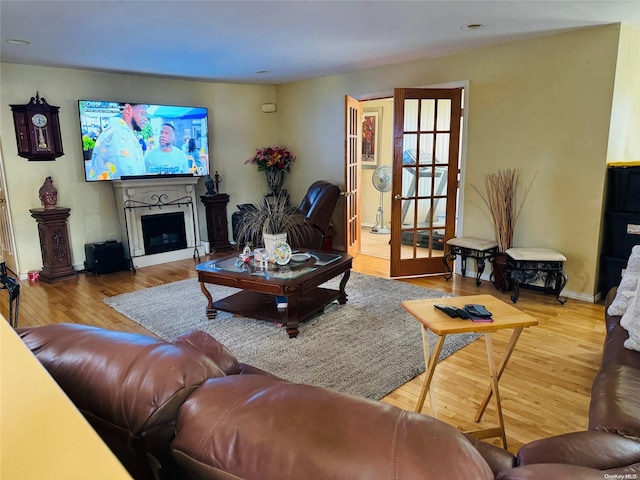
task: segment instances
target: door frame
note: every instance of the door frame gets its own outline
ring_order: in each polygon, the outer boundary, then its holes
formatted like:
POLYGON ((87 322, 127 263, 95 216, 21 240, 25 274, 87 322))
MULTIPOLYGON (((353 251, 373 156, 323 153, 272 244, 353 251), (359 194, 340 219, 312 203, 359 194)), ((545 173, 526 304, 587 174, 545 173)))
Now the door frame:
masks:
MULTIPOLYGON (((463 88, 462 99, 462 119, 461 136, 459 150, 459 170, 460 170, 457 207, 457 217, 455 223, 455 228, 456 236, 463 236, 465 188, 466 182, 467 137, 469 118, 469 106, 470 84, 469 80, 462 80, 458 81, 448 82, 437 84, 432 84, 406 88, 433 89, 463 88)), ((370 94, 354 95, 352 97, 361 102, 390 98, 394 97, 394 89, 370 94)), ((455 262, 455 273, 460 274, 460 262, 455 262)), ((388 134, 393 138, 393 128, 388 134)))
POLYGON ((0 219, 0 247, 7 268, 20 278, 19 264, 16 249, 16 244, 12 216, 11 202, 7 190, 5 174, 5 167, 2 140, 0 136, 0 188, 2 191, 0 196, 3 196, 2 208, 6 209, 6 217, 4 220, 0 219), (10 244, 5 246, 4 238, 10 244))

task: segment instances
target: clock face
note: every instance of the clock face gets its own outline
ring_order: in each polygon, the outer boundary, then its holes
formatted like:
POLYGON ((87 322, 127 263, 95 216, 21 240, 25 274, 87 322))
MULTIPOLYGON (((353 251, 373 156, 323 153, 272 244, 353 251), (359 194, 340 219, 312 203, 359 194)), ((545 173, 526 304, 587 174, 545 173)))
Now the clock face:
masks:
POLYGON ((45 115, 39 113, 32 116, 32 122, 36 127, 40 127, 41 128, 47 125, 47 119, 45 115))

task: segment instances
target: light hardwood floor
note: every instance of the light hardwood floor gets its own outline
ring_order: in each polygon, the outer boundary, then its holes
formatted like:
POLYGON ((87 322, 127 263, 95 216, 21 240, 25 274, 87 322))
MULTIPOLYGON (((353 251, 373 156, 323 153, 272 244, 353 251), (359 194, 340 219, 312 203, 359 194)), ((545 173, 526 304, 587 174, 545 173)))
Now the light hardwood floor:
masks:
MULTIPOLYGON (((515 452, 522 444, 547 436, 586 429, 590 387, 599 365, 604 334, 604 306, 572 300, 561 306, 553 296, 524 289, 516 306, 539 320, 539 325, 524 331, 501 380, 500 387, 509 450, 515 452)), ((105 297, 184 279, 196 277, 194 260, 189 259, 140 269, 135 272, 120 272, 98 276, 80 273, 78 279, 54 284, 21 282, 19 326, 45 325, 62 322, 84 323, 117 330, 150 333, 102 303, 105 297)), ((483 340, 478 340, 449 357, 437 367, 433 383, 436 393, 438 418, 461 429, 476 429, 473 418, 488 384, 487 361, 483 340)), ((498 292, 488 281, 476 288, 474 279, 455 275, 449 282, 438 276, 399 280, 456 295, 492 294, 510 303, 509 295, 498 292)), ((408 410, 413 410, 422 382, 422 374, 381 400, 408 410)), ((354 270, 388 278, 388 260, 360 254, 354 261, 354 270)), ((506 331, 494 334, 494 346, 497 356, 503 351, 510 333, 506 331)), ((495 426, 496 417, 492 402, 483 419, 482 426, 495 426)), ((7 294, 0 292, 0 310, 7 317, 7 294)), ((428 397, 422 413, 430 414, 428 397)), ((416 321, 416 335, 420 335, 420 329, 416 321)))

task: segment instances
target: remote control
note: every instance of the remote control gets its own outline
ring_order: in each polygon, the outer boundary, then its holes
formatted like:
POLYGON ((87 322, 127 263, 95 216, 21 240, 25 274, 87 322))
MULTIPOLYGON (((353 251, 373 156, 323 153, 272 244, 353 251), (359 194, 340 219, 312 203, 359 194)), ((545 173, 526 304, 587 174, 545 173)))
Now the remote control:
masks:
POLYGON ((448 315, 449 317, 454 318, 459 317, 459 313, 457 309, 453 307, 447 305, 439 304, 435 304, 434 307, 442 311, 448 315))
POLYGON ((493 314, 482 305, 476 304, 468 304, 464 306, 465 311, 472 317, 477 317, 490 318, 493 314))

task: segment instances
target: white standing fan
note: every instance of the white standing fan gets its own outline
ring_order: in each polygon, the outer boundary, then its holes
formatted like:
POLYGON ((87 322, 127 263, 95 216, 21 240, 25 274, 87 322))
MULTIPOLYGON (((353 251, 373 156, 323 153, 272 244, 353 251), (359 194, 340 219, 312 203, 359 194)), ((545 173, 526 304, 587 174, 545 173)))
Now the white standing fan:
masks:
POLYGON ((392 186, 391 182, 392 176, 392 170, 390 166, 381 166, 376 168, 372 176, 372 182, 374 186, 380 193, 380 201, 376 216, 376 223, 371 229, 371 233, 382 234, 389 234, 391 230, 385 228, 383 202, 383 194, 391 190, 392 186))

